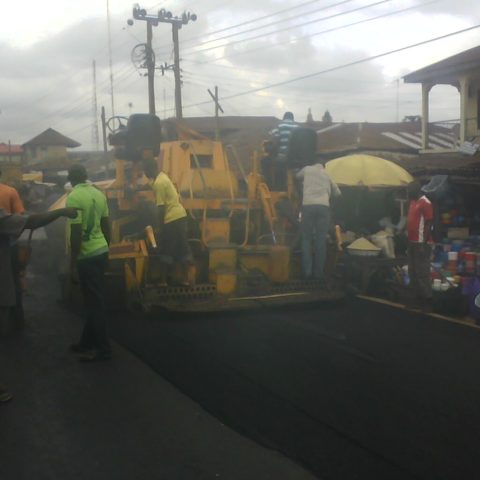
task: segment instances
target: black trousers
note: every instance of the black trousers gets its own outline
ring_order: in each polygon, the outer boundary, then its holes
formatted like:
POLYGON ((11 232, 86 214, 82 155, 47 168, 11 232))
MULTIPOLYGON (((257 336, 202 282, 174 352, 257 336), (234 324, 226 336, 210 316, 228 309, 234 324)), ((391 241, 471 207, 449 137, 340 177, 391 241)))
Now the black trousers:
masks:
POLYGON ((410 287, 414 297, 423 300, 430 300, 432 296, 430 269, 431 245, 425 243, 409 242, 408 249, 408 271, 410 279, 410 287))
POLYGON ((18 246, 14 245, 11 250, 12 262, 12 267, 14 279, 15 289, 16 302, 15 306, 11 308, 11 313, 13 318, 14 324, 14 328, 19 330, 24 328, 25 322, 24 312, 23 305, 23 292, 21 282, 21 275, 22 267, 20 264, 18 250, 18 246))
POLYGON ((106 328, 106 321, 105 280, 104 275, 108 265, 108 252, 100 255, 78 260, 77 265, 78 273, 85 306, 86 319, 80 343, 85 347, 97 350, 101 353, 110 354, 111 348, 108 340, 106 328))

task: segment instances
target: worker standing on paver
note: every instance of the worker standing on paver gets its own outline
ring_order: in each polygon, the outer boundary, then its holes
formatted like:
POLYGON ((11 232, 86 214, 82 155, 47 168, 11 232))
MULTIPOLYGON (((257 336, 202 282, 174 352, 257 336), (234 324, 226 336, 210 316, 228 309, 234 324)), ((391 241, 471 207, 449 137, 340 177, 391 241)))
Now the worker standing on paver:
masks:
POLYGON ((107 360, 111 358, 111 349, 106 330, 105 272, 108 265, 108 256, 110 237, 109 214, 106 197, 98 188, 87 182, 87 171, 82 165, 76 164, 69 168, 68 178, 73 188, 67 198, 67 207, 72 207, 77 209, 79 213, 77 217, 70 221, 71 275, 72 283, 79 283, 83 296, 86 314, 85 323, 80 341, 70 347, 73 352, 80 354, 80 361, 90 362, 107 360))
POLYGON ((331 199, 341 195, 340 189, 327 173, 322 162, 313 159, 312 164, 303 168, 296 174, 297 178, 303 182, 303 194, 301 218, 302 271, 305 278, 323 279, 326 254, 326 238, 330 227, 331 215, 330 211, 331 199))
POLYGON ((432 236, 433 214, 433 207, 431 202, 424 194, 422 196, 421 185, 415 181, 408 185, 408 194, 410 202, 407 220, 408 250, 408 271, 410 282, 410 289, 412 294, 411 307, 420 307, 423 311, 427 312, 431 310, 432 292, 431 285, 430 268, 432 236))
MULTIPOLYGON (((14 273, 11 267, 12 263, 12 242, 21 234, 24 229, 35 229, 47 225, 62 216, 73 218, 78 214, 75 209, 68 208, 56 210, 55 211, 27 216, 7 213, 3 208, 0 208, 0 318, 0 334, 6 333, 9 329, 9 312, 16 302, 15 285, 14 273)), ((6 402, 12 398, 6 387, 0 384, 0 402, 6 402)))
MULTIPOLYGON (((12 319, 14 320, 14 328, 19 330, 23 329, 25 321, 23 307, 23 296, 21 278, 22 267, 20 263, 18 247, 17 243, 12 244, 12 252, 11 256, 12 260, 12 264, 15 286, 16 301, 15 305, 11 310, 12 319)), ((23 215, 25 212, 24 206, 18 191, 14 188, 5 184, 0 181, 0 208, 3 208, 7 214, 16 214, 23 215)), ((0 170, 0 179, 3 173, 0 170)))
POLYGON ((275 161, 273 162, 274 170, 274 189, 282 191, 287 189, 287 165, 289 152, 290 138, 294 129, 298 128, 298 124, 294 121, 294 116, 292 112, 285 112, 282 120, 278 127, 270 132, 271 136, 276 142, 276 149, 277 155, 275 161))
MULTIPOLYGON (((157 234, 160 251, 160 259, 167 267, 171 267, 176 262, 180 264, 182 277, 179 283, 184 286, 189 286, 188 275, 188 269, 192 262, 192 255, 187 236, 187 213, 180 201, 178 192, 171 180, 166 173, 159 171, 155 160, 145 160, 143 164, 145 176, 149 179, 150 185, 154 192, 158 215, 157 234)), ((163 269, 162 274, 163 274, 162 283, 167 281, 166 269, 163 269)))

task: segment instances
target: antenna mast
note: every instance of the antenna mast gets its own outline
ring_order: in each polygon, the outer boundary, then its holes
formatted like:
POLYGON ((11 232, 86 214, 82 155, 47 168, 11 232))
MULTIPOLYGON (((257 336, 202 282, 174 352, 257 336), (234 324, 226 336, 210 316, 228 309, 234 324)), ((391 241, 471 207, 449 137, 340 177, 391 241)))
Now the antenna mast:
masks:
POLYGON ((112 57, 112 53, 111 30, 110 13, 109 4, 109 0, 106 1, 107 13, 108 40, 109 63, 110 75, 110 83, 111 105, 111 117, 115 116, 114 99, 114 81, 113 76, 112 57))
POLYGON ((96 151, 100 150, 99 149, 99 135, 98 114, 97 99, 96 76, 96 63, 94 59, 92 64, 93 72, 92 107, 93 122, 92 125, 92 143, 95 147, 96 151))

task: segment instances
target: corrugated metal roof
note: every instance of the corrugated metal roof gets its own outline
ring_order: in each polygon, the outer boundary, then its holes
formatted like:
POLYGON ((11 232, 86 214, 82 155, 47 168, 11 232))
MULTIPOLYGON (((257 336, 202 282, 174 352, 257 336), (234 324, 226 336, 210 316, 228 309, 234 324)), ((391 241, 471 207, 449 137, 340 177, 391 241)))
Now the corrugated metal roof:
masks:
MULTIPOLYGON (((317 130, 319 149, 319 153, 327 153, 351 151, 372 150, 406 152, 415 153, 422 149, 421 122, 402 122, 400 123, 345 123, 335 124, 329 127, 317 130)), ((447 148, 455 149, 457 138, 456 129, 430 123, 429 128, 430 133, 429 144, 429 149, 438 150, 447 148)))
POLYGON ((63 146, 71 148, 79 147, 81 144, 61 134, 52 128, 49 128, 43 132, 27 142, 24 143, 23 146, 63 146))
POLYGON ((8 144, 4 143, 0 143, 0 155, 4 155, 13 154, 17 155, 19 154, 23 154, 23 149, 21 145, 8 144))

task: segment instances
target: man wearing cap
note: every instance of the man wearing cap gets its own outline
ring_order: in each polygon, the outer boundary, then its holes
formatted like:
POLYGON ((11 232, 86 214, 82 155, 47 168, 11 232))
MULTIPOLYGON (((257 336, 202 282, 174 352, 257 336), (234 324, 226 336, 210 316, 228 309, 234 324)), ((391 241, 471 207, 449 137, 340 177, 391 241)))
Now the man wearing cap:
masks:
POLYGON ((111 356, 111 348, 107 335, 106 324, 105 285, 104 275, 108 265, 108 247, 110 239, 109 214, 106 197, 100 190, 87 181, 87 171, 80 163, 69 168, 68 179, 73 187, 67 198, 67 207, 77 208, 78 216, 70 222, 71 274, 72 283, 79 283, 83 295, 86 314, 85 323, 80 341, 70 347, 73 352, 80 354, 80 360, 90 362, 108 360, 111 356))
POLYGON ((425 311, 431 310, 432 291, 431 286, 430 265, 432 237, 433 213, 433 207, 431 201, 423 194, 419 183, 415 181, 408 186, 408 194, 410 202, 407 220, 408 250, 408 268, 411 290, 413 295, 412 304, 418 302, 420 307, 425 311))
MULTIPOLYGON (((16 302, 15 285, 14 273, 11 267, 12 261, 12 244, 15 239, 18 238, 24 229, 35 229, 47 225, 62 216, 73 218, 77 215, 76 210, 69 208, 54 210, 54 211, 27 216, 7 213, 3 208, 0 208, 0 318, 0 334, 6 333, 9 329, 9 315, 11 308, 15 306, 16 302)), ((4 402, 9 400, 13 397, 4 386, 0 384, 0 402, 4 402)))

